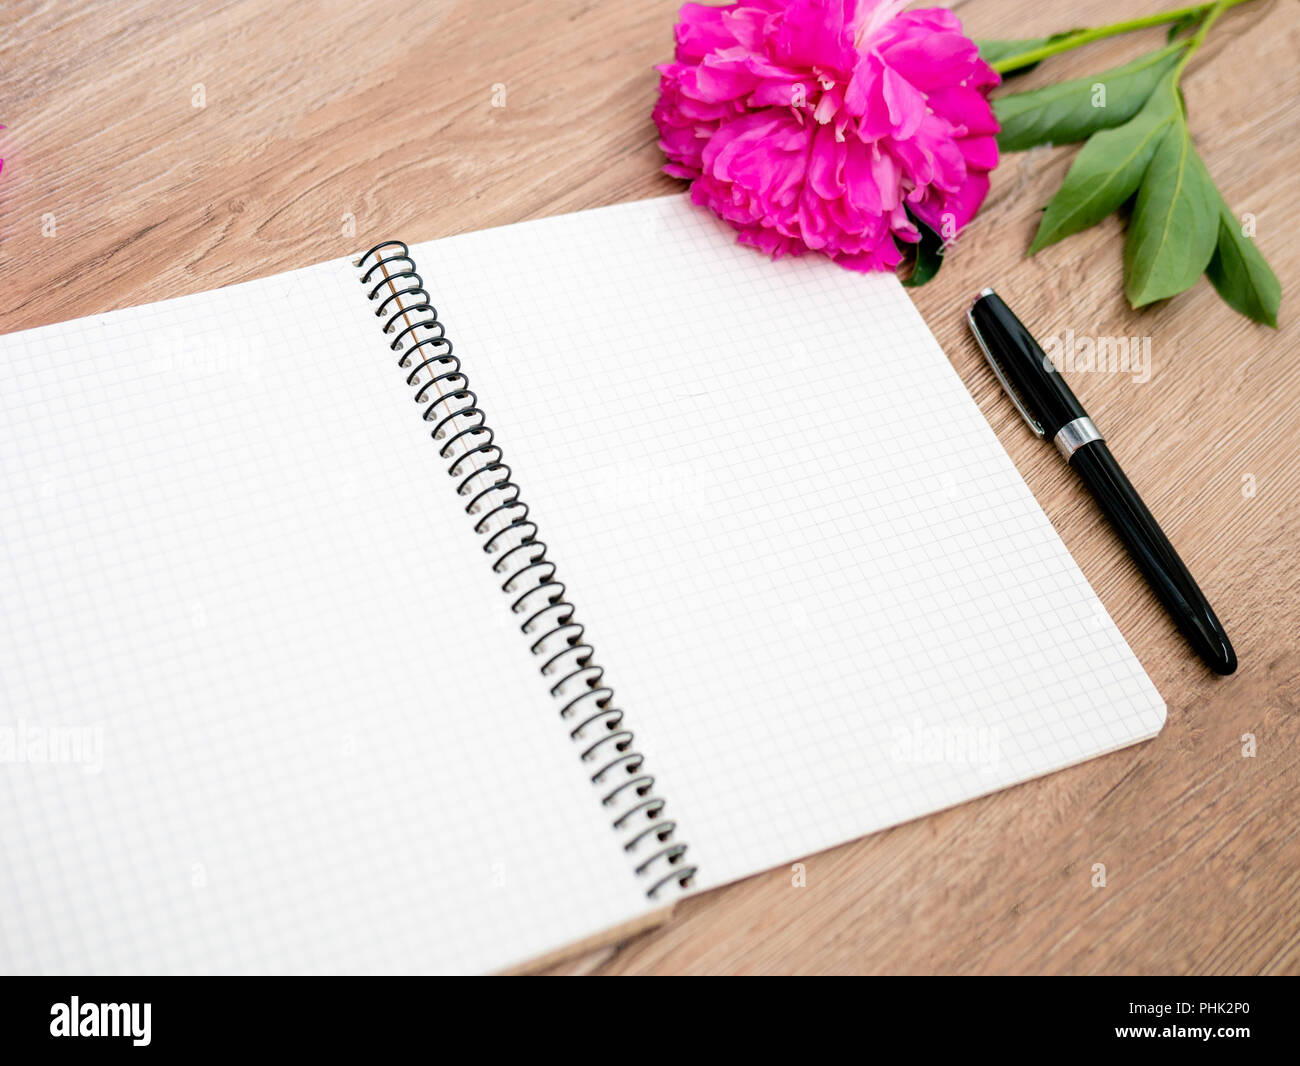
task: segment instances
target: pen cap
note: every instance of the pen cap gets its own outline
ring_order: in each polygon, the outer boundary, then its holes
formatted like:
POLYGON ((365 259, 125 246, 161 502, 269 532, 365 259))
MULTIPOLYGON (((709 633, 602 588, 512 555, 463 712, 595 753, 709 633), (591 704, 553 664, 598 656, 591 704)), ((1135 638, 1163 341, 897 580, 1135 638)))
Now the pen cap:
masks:
POLYGON ((1062 426, 1087 414, 1036 340, 1003 301, 992 289, 985 289, 975 301, 968 314, 968 322, 995 373, 1035 433, 1049 440, 1053 439, 1062 426))

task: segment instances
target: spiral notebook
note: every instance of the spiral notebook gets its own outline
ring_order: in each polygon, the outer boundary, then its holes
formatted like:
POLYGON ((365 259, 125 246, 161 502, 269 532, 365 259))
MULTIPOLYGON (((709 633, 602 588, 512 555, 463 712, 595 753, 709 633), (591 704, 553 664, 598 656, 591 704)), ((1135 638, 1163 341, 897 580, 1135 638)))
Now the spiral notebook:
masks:
POLYGON ((816 258, 768 262, 680 196, 589 211, 418 244, 384 243, 351 257, 235 286, 0 338, 0 618, 0 969, 50 973, 495 971, 652 920, 684 893, 702 891, 1154 735, 1165 718, 1162 701, 894 277, 852 275, 816 258))

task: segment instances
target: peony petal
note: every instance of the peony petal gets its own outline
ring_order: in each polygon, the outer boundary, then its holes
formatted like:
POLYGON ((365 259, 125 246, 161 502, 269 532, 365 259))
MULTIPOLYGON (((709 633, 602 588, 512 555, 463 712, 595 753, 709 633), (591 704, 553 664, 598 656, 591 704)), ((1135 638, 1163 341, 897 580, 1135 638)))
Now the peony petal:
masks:
POLYGON ((964 158, 968 169, 988 171, 996 167, 998 160, 998 150, 996 137, 988 136, 961 138, 955 142, 964 158))
POLYGON ((996 134, 1000 128, 986 96, 977 90, 965 85, 947 85, 928 92, 928 104, 933 111, 947 120, 955 127, 960 127, 968 134, 996 134))
POLYGON ((853 0, 789 0, 772 42, 773 56, 782 62, 802 67, 830 70, 849 69, 854 59, 854 50, 851 43, 851 31, 845 16, 845 7, 853 8, 853 0))
POLYGON ((881 169, 887 185, 883 190, 877 179, 876 171, 880 164, 870 147, 856 140, 848 142, 844 168, 844 183, 846 187, 846 197, 856 210, 868 215, 880 215, 886 208, 886 198, 898 196, 897 172, 888 166, 881 169))
POLYGON ((916 132, 925 118, 927 108, 925 95, 891 67, 886 66, 882 73, 882 95, 888 110, 893 136, 897 138, 909 138, 916 132))
POLYGON ((759 84, 760 78, 750 69, 745 52, 738 47, 706 56, 696 70, 693 85, 693 94, 704 100, 716 102, 741 98, 749 96, 759 84))
POLYGON ((935 89, 962 79, 970 72, 978 55, 975 44, 959 33, 928 33, 921 37, 906 37, 879 47, 878 51, 886 64, 906 78, 909 83, 921 90, 935 89))
POLYGON ((910 0, 859 0, 852 18, 854 29, 854 42, 859 51, 865 51, 881 31, 910 0))
POLYGON ((843 195, 845 190, 845 167, 846 145, 836 140, 833 129, 823 126, 818 129, 813 137, 807 170, 808 182, 815 193, 823 199, 836 199, 843 195))
POLYGON ((725 17, 728 9, 697 3, 687 3, 682 6, 674 32, 677 45, 676 58, 682 62, 698 62, 712 52, 729 48, 746 42, 739 40, 725 17))

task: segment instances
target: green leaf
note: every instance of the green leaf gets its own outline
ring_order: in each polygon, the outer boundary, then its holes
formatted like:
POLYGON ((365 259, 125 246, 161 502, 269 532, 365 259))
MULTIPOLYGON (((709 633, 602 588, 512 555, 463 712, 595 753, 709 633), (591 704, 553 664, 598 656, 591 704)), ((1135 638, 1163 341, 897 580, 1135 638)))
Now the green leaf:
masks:
POLYGON ((1186 45, 1179 42, 1143 56, 1128 64, 1091 76, 1066 81, 1035 90, 1001 97, 993 102, 994 113, 1003 128, 997 138, 999 148, 1005 151, 1023 150, 1043 143, 1062 144, 1083 140, 1094 132, 1124 124, 1140 110, 1156 86, 1174 66, 1186 45), (1099 94, 1094 87, 1104 86, 1104 106, 1094 106, 1099 94))
POLYGON ((1089 138, 1071 166, 1063 183, 1047 207, 1030 250, 1031 254, 1068 236, 1093 226, 1115 210, 1136 191, 1156 148, 1170 123, 1179 116, 1171 86, 1154 92, 1136 116, 1117 128, 1099 131, 1089 138))
POLYGON ((1259 251, 1253 239, 1243 234, 1239 220, 1232 213, 1225 202, 1219 196, 1219 220, 1217 244, 1205 272, 1220 295, 1231 307, 1250 318, 1276 328, 1281 294, 1279 281, 1259 251))
POLYGON ((915 249, 915 258, 912 270, 908 278, 903 281, 905 287, 918 287, 925 284, 934 278, 942 265, 944 252, 944 241, 941 235, 914 214, 909 206, 906 210, 908 217, 920 232, 920 239, 918 243, 903 242, 896 239, 897 246, 904 251, 915 249))
POLYGON ((1204 11, 1198 13, 1194 13, 1186 15, 1181 19, 1171 24, 1167 34, 1167 40, 1172 42, 1176 38, 1183 32, 1198 24, 1204 16, 1204 11))
POLYGON ((1165 131, 1142 178, 1125 243, 1124 256, 1124 290, 1134 309, 1174 295, 1191 287, 1206 268, 1215 249, 1219 226, 1219 193, 1192 144, 1186 122, 1181 115, 1165 131))
MULTIPOLYGON (((1047 37, 1027 39, 979 40, 974 41, 982 59, 989 64, 994 64, 1000 61, 1037 50, 1045 45, 1073 36, 1081 31, 1078 28, 1053 34, 1047 37)), ((1000 72, 1003 79, 1029 72, 1040 64, 1041 60, 1000 72)))

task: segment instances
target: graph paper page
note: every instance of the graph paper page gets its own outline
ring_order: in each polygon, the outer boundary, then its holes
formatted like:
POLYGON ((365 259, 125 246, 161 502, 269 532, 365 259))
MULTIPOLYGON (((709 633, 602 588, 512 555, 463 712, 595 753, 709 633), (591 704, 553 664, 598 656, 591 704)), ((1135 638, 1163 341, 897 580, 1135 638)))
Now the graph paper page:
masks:
POLYGON ((628 865, 493 576, 351 266, 335 262, 239 286, 0 338, 0 970, 26 973, 475 971, 510 966, 643 913, 648 904, 628 865))
POLYGON ((603 663, 700 869, 699 886, 719 884, 1154 735, 1165 719, 1163 702, 894 277, 856 275, 812 257, 775 263, 734 243, 734 234, 679 196, 563 216, 423 244, 413 252, 603 663))

